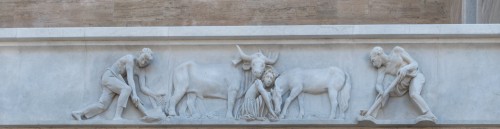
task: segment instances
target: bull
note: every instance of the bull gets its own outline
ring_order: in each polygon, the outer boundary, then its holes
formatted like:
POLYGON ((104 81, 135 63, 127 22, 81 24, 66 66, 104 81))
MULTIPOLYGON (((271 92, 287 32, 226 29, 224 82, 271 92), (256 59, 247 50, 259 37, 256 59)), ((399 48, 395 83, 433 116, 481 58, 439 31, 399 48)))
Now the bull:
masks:
POLYGON ((277 62, 278 56, 273 59, 267 57, 260 51, 251 55, 245 54, 237 44, 237 48, 239 52, 240 58, 232 62, 233 64, 229 63, 217 64, 203 64, 192 61, 185 62, 174 69, 172 81, 173 85, 173 94, 169 101, 168 108, 166 111, 168 116, 176 116, 176 106, 182 97, 187 94, 187 105, 192 114, 196 114, 195 101, 196 97, 205 98, 218 98, 227 100, 227 107, 226 118, 233 118, 233 110, 236 99, 242 97, 244 93, 239 91, 243 90, 240 85, 244 77, 243 71, 234 66, 242 62, 249 62, 249 65, 245 64, 242 66, 243 70, 251 70, 251 75, 259 79, 262 75, 266 65, 271 65, 277 62))

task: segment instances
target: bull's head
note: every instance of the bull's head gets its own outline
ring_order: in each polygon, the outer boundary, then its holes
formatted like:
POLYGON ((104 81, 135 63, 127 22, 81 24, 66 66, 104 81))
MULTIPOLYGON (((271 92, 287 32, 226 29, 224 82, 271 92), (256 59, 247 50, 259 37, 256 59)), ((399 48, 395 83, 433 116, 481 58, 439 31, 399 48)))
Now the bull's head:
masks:
POLYGON ((251 63, 249 64, 243 64, 243 69, 246 70, 250 70, 251 68, 252 73, 256 78, 260 78, 262 75, 264 71, 266 65, 271 65, 275 63, 276 63, 277 60, 279 55, 274 58, 275 59, 271 59, 267 57, 261 52, 260 51, 251 55, 248 55, 243 52, 239 46, 240 45, 236 45, 240 54, 240 59, 234 61, 234 62, 232 63, 237 64, 242 61, 251 63))

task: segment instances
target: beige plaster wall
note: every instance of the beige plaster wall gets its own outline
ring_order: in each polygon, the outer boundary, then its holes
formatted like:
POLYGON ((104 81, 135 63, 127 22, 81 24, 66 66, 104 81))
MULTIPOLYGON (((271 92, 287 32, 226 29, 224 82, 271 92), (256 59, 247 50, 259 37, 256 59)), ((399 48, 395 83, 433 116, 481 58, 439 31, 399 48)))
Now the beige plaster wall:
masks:
POLYGON ((351 0, 230 0, 0 0, 0 27, 85 27, 90 26, 94 27, 111 26, 187 26, 210 25, 286 25, 317 24, 413 24, 432 23, 437 24, 456 23, 455 12, 460 10, 460 0, 351 0))

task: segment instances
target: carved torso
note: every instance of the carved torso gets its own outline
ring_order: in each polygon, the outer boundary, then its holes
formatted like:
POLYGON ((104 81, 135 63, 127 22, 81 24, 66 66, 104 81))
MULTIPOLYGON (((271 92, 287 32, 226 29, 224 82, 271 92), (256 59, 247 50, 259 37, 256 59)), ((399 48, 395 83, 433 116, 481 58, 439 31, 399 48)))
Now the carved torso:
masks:
POLYGON ((135 66, 133 68, 133 72, 135 75, 136 71, 135 69, 137 69, 136 67, 134 59, 135 58, 131 55, 127 55, 122 57, 118 60, 111 66, 110 71, 111 69, 114 73, 119 74, 123 77, 127 76, 127 67, 126 69, 127 63, 133 63, 134 63, 134 64, 131 65, 135 66))
POLYGON ((404 61, 400 55, 395 53, 391 53, 389 56, 388 61, 385 65, 385 69, 386 73, 392 75, 396 76, 399 69, 403 67, 404 66, 408 65, 408 63, 404 61))

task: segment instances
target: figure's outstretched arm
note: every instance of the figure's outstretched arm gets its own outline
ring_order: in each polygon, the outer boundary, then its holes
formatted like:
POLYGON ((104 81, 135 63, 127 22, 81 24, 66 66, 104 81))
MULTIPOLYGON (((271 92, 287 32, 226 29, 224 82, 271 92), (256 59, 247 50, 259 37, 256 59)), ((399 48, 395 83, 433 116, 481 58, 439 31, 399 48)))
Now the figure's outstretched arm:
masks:
POLYGON ((144 94, 152 97, 161 95, 163 94, 158 94, 154 92, 151 90, 150 89, 150 88, 146 86, 146 78, 145 71, 142 69, 141 69, 138 74, 139 80, 139 87, 144 94))

